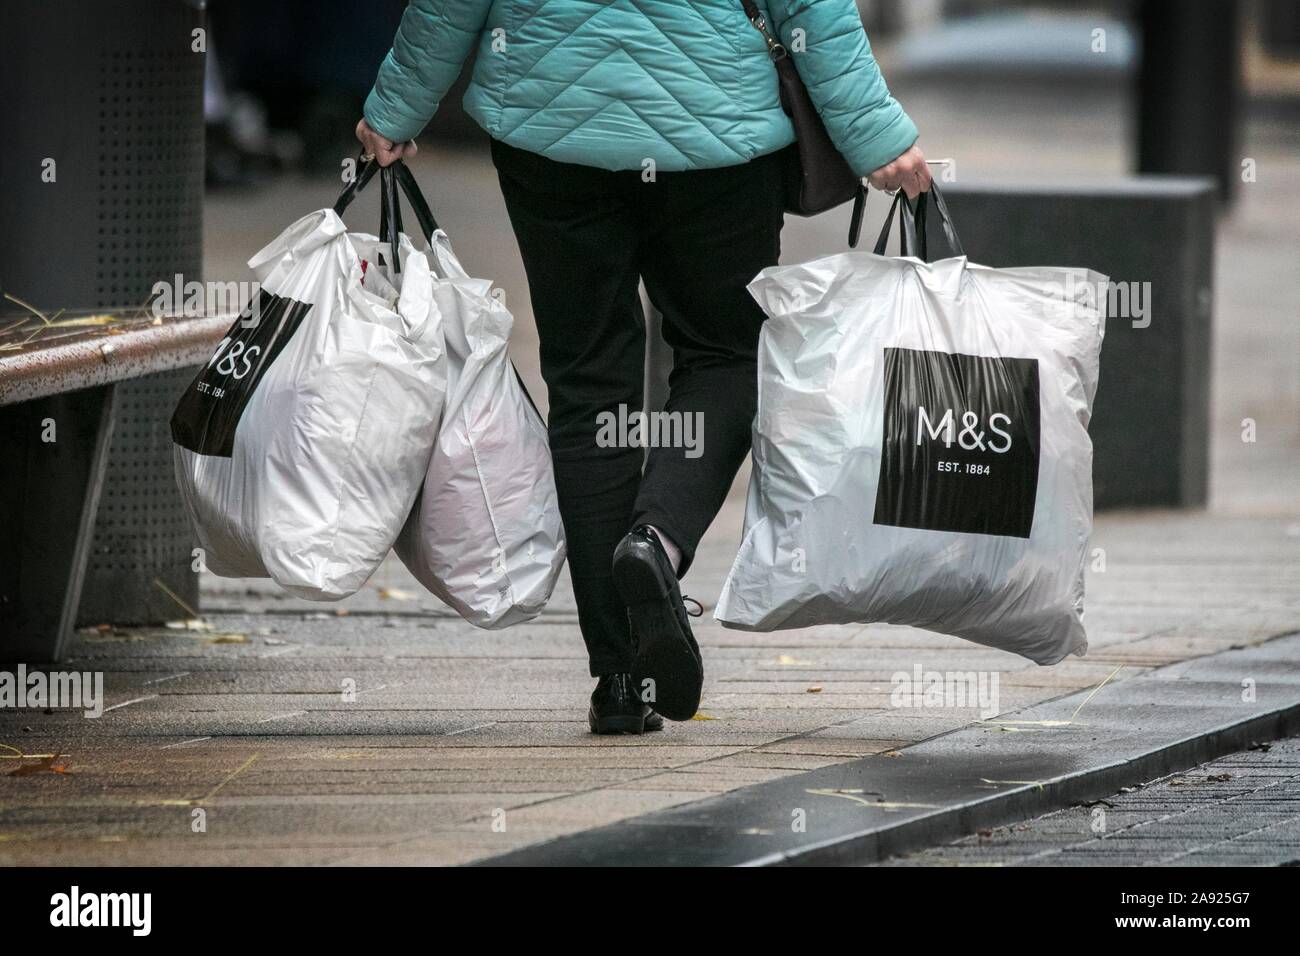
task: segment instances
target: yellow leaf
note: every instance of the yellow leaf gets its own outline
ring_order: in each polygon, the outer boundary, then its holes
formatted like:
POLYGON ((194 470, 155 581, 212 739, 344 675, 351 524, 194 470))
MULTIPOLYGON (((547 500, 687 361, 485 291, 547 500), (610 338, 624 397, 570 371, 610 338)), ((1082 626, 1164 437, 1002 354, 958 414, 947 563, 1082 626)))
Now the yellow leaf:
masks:
POLYGON ((780 666, 813 666, 811 662, 797 659, 788 655, 783 654, 776 659, 775 663, 780 666))
POLYGON ((165 623, 165 627, 169 629, 192 631, 209 631, 214 629, 214 625, 208 622, 195 618, 174 621, 169 621, 165 623))

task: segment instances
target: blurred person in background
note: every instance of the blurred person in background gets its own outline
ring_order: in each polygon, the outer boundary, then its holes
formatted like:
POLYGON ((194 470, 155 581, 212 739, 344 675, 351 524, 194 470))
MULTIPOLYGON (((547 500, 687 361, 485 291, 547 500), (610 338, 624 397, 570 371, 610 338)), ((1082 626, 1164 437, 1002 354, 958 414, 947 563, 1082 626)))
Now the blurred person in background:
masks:
POLYGON ((361 16, 352 0, 279 0, 274 5, 252 0, 209 0, 208 11, 210 30, 205 88, 207 183, 214 187, 251 185, 280 170, 298 168, 310 173, 336 172, 338 152, 350 142, 356 118, 374 79, 374 63, 385 54, 405 7, 401 0, 370 0, 361 16))
MULTIPOLYGON (((757 272, 778 262, 783 217, 782 154, 794 139, 765 42, 737 0, 627 4, 566 0, 411 0, 363 110, 356 136, 383 166, 416 153, 415 142, 473 50, 478 52, 464 108, 491 135, 491 152, 527 275, 549 397, 549 436, 579 620, 596 686, 588 716, 593 733, 640 732, 695 716, 704 670, 678 584, 749 450, 756 405, 756 350, 763 314, 745 288, 757 272), (669 447, 606 447, 598 438, 600 414, 642 409, 645 340, 637 290, 640 280, 663 317, 663 335, 674 356, 665 411, 704 422, 700 455, 669 447)), ((931 181, 913 122, 892 97, 872 55, 854 0, 757 0, 769 27, 790 52, 832 139, 855 172, 881 189, 923 193, 931 181)))

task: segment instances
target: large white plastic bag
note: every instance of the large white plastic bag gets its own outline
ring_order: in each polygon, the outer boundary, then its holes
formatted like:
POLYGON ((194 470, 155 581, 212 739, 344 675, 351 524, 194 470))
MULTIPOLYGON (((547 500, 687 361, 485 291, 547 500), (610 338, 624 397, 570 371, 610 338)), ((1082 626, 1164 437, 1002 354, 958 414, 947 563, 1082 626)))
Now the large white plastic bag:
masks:
POLYGON ((448 400, 421 494, 394 548, 414 577, 472 623, 483 628, 502 628, 538 615, 549 599, 565 559, 565 546, 545 425, 518 380, 506 350, 513 317, 491 291, 491 281, 469 277, 454 256, 445 232, 434 232, 429 252, 434 268, 433 297, 442 320, 449 366, 448 400))
POLYGON ((748 287, 769 317, 761 334, 754 460, 743 539, 715 614, 726 626, 764 631, 821 624, 886 622, 930 629, 1017 653, 1045 665, 1085 651, 1083 572, 1092 514, 1091 445, 1086 429, 1096 388, 1103 323, 1094 295, 1106 278, 1085 270, 1038 268, 994 270, 955 257, 928 265, 918 260, 849 252, 798 265, 767 268, 748 287), (1032 421, 1038 413, 1039 448, 1033 456, 1032 421))
POLYGON ((387 282, 377 264, 378 239, 349 232, 333 210, 321 210, 295 222, 249 262, 261 285, 260 318, 250 328, 238 320, 181 400, 172 421, 176 478, 210 570, 222 576, 268 576, 299 598, 340 600, 361 587, 387 554, 416 497, 430 455, 446 391, 446 364, 428 262, 403 236, 399 247, 404 268, 387 282))

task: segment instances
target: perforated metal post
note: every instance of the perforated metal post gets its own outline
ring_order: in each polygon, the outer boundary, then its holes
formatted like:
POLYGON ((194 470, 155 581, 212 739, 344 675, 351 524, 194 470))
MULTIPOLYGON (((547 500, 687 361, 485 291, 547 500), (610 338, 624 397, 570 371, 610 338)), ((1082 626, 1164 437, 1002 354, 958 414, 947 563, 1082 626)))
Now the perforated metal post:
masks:
MULTIPOLYGON (((202 92, 205 55, 194 31, 204 26, 203 4, 173 0, 8 0, 0 6, 0 127, 7 132, 0 156, 0 235, 7 237, 0 255, 0 284, 8 292, 49 311, 146 307, 156 281, 201 280, 204 133, 202 92)), ((190 569, 190 540, 172 474, 167 423, 177 393, 191 373, 181 371, 116 385, 116 417, 84 585, 80 623, 136 623, 187 617, 186 607, 197 607, 197 579, 190 569)), ((0 315, 13 314, 12 303, 2 303, 0 315)))

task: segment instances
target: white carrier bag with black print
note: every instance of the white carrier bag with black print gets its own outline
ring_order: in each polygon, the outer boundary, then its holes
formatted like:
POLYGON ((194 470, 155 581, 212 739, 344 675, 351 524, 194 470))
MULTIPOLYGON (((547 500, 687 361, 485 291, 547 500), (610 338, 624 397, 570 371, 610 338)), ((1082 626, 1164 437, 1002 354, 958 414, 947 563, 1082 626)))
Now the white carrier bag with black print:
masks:
POLYGON ((334 206, 299 219, 250 261, 261 288, 182 397, 171 419, 176 477, 209 570, 225 577, 270 577, 295 596, 316 600, 340 600, 361 588, 388 553, 420 489, 442 413, 447 375, 439 315, 433 301, 433 278, 426 259, 400 232, 396 187, 388 170, 381 176, 385 201, 380 233, 388 239, 348 232, 339 214, 376 171, 374 162, 366 165, 334 206))
POLYGON ((965 259, 938 191, 929 196, 956 257, 927 262, 924 195, 913 208, 903 200, 903 258, 883 256, 898 199, 873 254, 849 252, 802 264, 764 269, 748 287, 769 317, 761 333, 752 473, 743 540, 715 611, 728 627, 765 631, 825 624, 884 622, 926 628, 1019 654, 1044 665, 1087 650, 1083 621, 1084 569, 1092 520, 1091 445, 1087 430, 1097 379, 1104 324, 1099 302, 1106 278, 1082 268, 984 268, 965 259))
POLYGON ((394 546, 399 558, 420 582, 473 625, 494 630, 534 618, 548 603, 567 554, 545 424, 519 379, 506 351, 513 320, 504 303, 492 294, 491 281, 470 277, 456 258, 446 233, 439 229, 409 170, 399 165, 396 175, 428 241, 435 304, 442 320, 448 363, 448 396, 420 497, 394 546))

